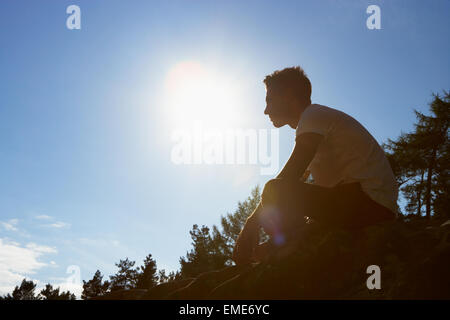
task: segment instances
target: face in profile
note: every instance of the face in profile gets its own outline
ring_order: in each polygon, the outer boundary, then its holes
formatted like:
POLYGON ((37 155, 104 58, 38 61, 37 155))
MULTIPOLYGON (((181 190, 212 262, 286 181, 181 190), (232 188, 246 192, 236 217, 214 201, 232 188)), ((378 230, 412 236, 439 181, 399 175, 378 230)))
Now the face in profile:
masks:
POLYGON ((278 128, 288 124, 292 116, 290 110, 290 105, 288 97, 273 89, 269 87, 266 92, 266 107, 264 111, 264 114, 268 115, 271 121, 276 128, 278 128))

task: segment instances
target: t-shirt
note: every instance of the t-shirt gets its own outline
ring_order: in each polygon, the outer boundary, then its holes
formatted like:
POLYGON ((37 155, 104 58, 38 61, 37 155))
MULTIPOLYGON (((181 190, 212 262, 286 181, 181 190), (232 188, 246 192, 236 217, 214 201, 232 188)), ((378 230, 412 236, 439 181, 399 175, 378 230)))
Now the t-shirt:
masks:
POLYGON ((320 134, 324 137, 318 148, 316 153, 308 168, 316 184, 325 187, 333 187, 340 184, 359 182, 363 190, 370 198, 394 212, 397 213, 397 205, 398 187, 392 170, 383 150, 370 133, 355 119, 343 112, 323 105, 311 104, 303 111, 296 130, 296 136, 309 132, 320 134))

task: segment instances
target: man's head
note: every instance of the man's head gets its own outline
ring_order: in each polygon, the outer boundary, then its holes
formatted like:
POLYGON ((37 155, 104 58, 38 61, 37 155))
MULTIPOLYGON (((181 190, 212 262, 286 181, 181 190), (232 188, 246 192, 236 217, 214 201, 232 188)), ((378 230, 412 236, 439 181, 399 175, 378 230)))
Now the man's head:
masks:
POLYGON ((301 114, 305 108, 311 104, 311 84, 303 69, 297 66, 278 70, 265 77, 264 82, 266 86, 266 106, 264 113, 268 115, 275 127, 281 127, 287 124, 294 128, 296 127, 301 114))

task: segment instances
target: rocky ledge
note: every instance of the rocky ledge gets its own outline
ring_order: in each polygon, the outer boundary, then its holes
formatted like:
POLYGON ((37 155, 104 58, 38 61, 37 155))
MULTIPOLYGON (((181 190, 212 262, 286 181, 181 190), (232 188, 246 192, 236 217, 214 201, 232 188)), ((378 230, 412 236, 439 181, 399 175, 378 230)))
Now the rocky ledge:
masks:
POLYGON ((287 253, 274 255, 263 262, 244 266, 231 266, 224 269, 202 274, 197 277, 164 283, 146 290, 125 290, 113 292, 96 299, 450 299, 450 221, 430 220, 415 218, 408 221, 401 221, 369 227, 356 233, 340 230, 323 230, 317 229, 307 235, 295 248, 287 253))

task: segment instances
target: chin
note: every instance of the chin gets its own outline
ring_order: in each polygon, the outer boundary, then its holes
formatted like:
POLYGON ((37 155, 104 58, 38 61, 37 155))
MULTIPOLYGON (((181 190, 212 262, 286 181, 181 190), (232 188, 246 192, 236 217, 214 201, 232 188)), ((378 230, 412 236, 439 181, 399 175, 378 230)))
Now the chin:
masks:
POLYGON ((271 121, 274 127, 279 128, 285 125, 286 123, 280 121, 274 120, 271 119, 271 121))

